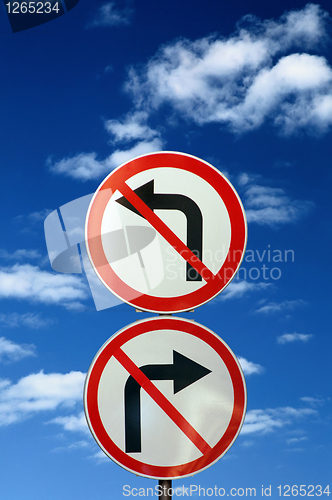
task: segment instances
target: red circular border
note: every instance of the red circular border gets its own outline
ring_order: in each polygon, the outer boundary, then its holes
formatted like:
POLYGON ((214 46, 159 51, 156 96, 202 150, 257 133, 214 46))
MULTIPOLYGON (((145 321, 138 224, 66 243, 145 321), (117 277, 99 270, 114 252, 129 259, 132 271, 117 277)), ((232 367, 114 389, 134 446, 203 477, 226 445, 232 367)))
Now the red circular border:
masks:
POLYGON ((181 312, 193 309, 209 301, 224 289, 234 277, 242 261, 245 251, 247 236, 247 228, 245 214, 242 204, 234 188, 224 176, 214 167, 204 161, 192 156, 181 153, 169 152, 158 152, 138 157, 119 167, 110 174, 102 183, 97 190, 91 202, 86 219, 86 241, 87 251, 92 264, 98 276, 108 289, 122 300, 135 307, 147 311, 168 313, 181 312), (215 189, 225 204, 231 222, 231 240, 228 254, 223 265, 215 277, 198 290, 178 297, 156 297, 146 294, 141 294, 122 281, 108 264, 103 248, 101 234, 101 225, 105 209, 111 197, 121 183, 138 173, 146 170, 159 167, 169 167, 183 169, 201 177, 215 189), (232 276, 227 276, 228 272, 232 276))
POLYGON ((91 365, 86 379, 84 393, 84 407, 88 423, 91 431, 98 444, 112 460, 131 472, 145 477, 156 478, 176 478, 185 477, 196 473, 208 467, 218 460, 231 447, 242 427, 246 408, 246 388, 243 373, 234 355, 226 343, 212 331, 201 325, 183 319, 167 317, 168 318, 155 318, 144 320, 130 325, 121 330, 104 344, 97 354, 91 365), (99 413, 98 400, 98 390, 101 377, 106 365, 116 350, 120 348, 131 339, 153 330, 166 330, 164 329, 181 331, 195 336, 210 345, 219 355, 225 364, 231 377, 234 393, 234 407, 230 422, 224 434, 217 444, 208 452, 200 458, 188 463, 170 467, 158 466, 143 463, 128 455, 119 448, 111 439, 104 427, 99 413))

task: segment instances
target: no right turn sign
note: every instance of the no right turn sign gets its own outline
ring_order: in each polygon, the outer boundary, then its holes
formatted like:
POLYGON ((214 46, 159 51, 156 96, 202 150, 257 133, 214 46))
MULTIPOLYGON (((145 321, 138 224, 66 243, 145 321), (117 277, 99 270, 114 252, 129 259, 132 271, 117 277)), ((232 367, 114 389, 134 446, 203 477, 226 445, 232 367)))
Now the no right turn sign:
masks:
POLYGON ((246 406, 246 389, 243 373, 236 358, 225 342, 209 329, 191 321, 167 316, 140 321, 126 327, 109 339, 99 351, 92 363, 87 376, 84 394, 84 406, 89 427, 98 444, 109 457, 124 468, 139 475, 154 478, 174 478, 192 475, 212 465, 230 448, 239 433, 244 419, 246 406))

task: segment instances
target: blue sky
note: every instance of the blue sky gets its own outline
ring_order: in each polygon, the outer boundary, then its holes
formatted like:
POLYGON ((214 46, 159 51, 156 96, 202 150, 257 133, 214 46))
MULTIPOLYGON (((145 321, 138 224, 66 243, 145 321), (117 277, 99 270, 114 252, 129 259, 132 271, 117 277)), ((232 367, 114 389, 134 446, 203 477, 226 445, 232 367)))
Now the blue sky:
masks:
POLYGON ((1 207, 2 241, 0 247, 0 497, 9 500, 123 498, 123 486, 148 488, 157 482, 134 476, 109 460, 97 446, 87 428, 82 411, 82 394, 85 375, 96 352, 110 336, 133 321, 150 316, 125 304, 97 311, 85 275, 53 272, 47 254, 43 224, 47 215, 62 205, 94 192, 108 172, 134 156, 158 150, 180 151, 200 157, 222 171, 235 186, 243 202, 248 218, 248 249, 238 276, 218 297, 191 313, 182 313, 218 333, 240 359, 246 377, 248 393, 247 417, 242 432, 229 452, 217 464, 191 478, 174 481, 174 487, 197 485, 206 488, 256 488, 259 497, 262 487, 272 486, 272 497, 278 498, 278 485, 327 485, 331 477, 331 358, 330 315, 331 176, 330 172, 332 108, 331 6, 328 1, 312 4, 299 1, 193 2, 153 2, 149 0, 114 2, 82 0, 73 10, 55 21, 13 35, 3 6, 0 18, 1 54, 1 207))

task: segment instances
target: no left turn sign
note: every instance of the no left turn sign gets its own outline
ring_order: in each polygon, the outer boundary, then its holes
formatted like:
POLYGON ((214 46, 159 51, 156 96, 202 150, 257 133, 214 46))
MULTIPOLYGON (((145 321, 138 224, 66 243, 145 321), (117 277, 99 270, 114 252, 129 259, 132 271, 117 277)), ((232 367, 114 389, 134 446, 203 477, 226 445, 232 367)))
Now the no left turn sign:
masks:
POLYGON ((236 274, 244 256, 247 234, 245 214, 240 199, 230 182, 215 168, 206 162, 190 155, 172 152, 158 152, 138 157, 117 168, 102 182, 91 201, 86 220, 86 244, 89 257, 97 275, 107 288, 122 300, 139 309, 154 312, 170 313, 190 310, 207 302, 223 290, 236 274))
POLYGON ((212 465, 230 448, 239 433, 244 419, 246 406, 246 388, 243 374, 237 359, 227 345, 212 331, 194 322, 168 316, 139 321, 124 328, 106 342, 94 358, 87 375, 84 393, 84 407, 90 429, 98 444, 109 457, 124 468, 138 475, 154 478, 177 478, 194 474, 212 465))

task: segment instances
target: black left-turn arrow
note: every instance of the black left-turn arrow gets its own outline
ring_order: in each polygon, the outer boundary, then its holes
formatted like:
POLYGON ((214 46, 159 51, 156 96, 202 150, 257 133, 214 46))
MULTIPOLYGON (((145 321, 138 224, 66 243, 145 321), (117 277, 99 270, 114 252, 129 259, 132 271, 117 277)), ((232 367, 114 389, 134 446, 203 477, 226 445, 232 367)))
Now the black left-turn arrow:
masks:
MULTIPOLYGON (((210 370, 181 354, 173 350, 173 364, 146 365, 139 368, 150 380, 173 380, 173 389, 175 394, 210 373, 210 370)), ((124 392, 125 408, 125 449, 126 453, 141 452, 141 412, 140 393, 141 385, 130 375, 126 383, 124 392)))
MULTIPOLYGON (((187 247, 202 261, 202 256, 203 220, 201 211, 197 204, 190 198, 184 195, 176 194, 159 194, 154 192, 154 180, 150 181, 134 190, 136 194, 152 211, 160 209, 173 210, 179 210, 186 216, 187 222, 187 247)), ((201 276, 187 261, 186 277, 186 281, 203 281, 201 276)), ((116 200, 121 205, 142 217, 140 213, 124 196, 116 200)))

